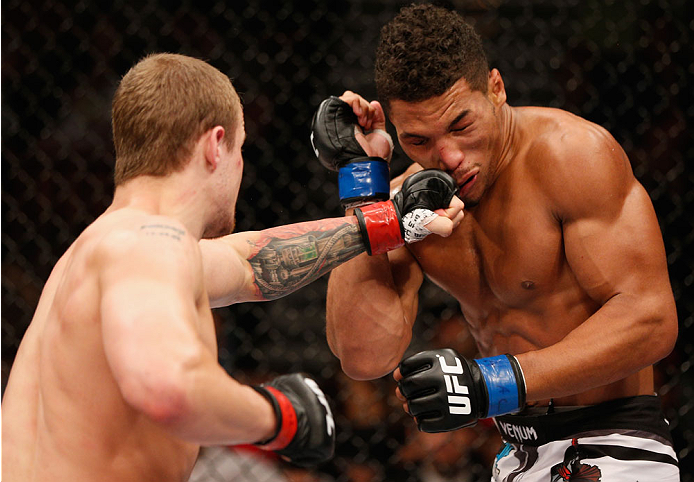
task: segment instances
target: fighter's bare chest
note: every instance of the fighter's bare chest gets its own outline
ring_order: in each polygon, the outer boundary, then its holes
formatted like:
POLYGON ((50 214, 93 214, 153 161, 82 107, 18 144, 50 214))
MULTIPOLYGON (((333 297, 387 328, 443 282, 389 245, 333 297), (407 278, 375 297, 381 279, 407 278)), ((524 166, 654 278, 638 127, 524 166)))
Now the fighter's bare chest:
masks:
POLYGON ((539 303, 542 297, 555 289, 557 284, 566 271, 566 264, 563 250, 561 224, 538 205, 527 201, 517 205, 501 202, 478 206, 475 211, 467 212, 463 222, 449 238, 431 236, 419 245, 412 245, 411 250, 427 277, 457 298, 466 312, 484 317, 492 310, 518 309, 527 310, 539 303))

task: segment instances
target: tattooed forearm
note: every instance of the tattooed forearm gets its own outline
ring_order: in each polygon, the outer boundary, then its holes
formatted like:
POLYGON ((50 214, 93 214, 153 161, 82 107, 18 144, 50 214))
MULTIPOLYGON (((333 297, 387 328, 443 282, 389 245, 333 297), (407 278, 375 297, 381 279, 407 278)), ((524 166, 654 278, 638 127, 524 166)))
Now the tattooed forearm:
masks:
POLYGON ((255 245, 259 247, 248 259, 254 272, 256 286, 264 298, 268 300, 284 296, 312 282, 337 266, 365 251, 365 247, 356 222, 344 218, 319 222, 303 223, 265 230, 262 237, 255 245))

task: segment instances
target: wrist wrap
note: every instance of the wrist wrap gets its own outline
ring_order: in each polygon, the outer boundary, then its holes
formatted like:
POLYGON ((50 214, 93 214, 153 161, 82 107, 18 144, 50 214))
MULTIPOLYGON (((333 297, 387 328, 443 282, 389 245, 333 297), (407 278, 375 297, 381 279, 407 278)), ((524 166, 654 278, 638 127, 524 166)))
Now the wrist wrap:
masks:
POLYGON ((520 366, 515 358, 510 355, 501 355, 494 357, 490 357, 474 360, 478 365, 486 386, 489 403, 486 418, 518 411, 524 407, 526 389, 520 366))
POLYGON ((338 179, 339 196, 343 207, 350 207, 371 201, 384 201, 389 199, 389 164, 382 158, 370 157, 368 158, 361 158, 344 166, 339 168, 338 179))
POLYGON ((355 209, 354 213, 358 220, 360 231, 366 247, 367 253, 373 255, 383 254, 389 251, 403 246, 405 243, 399 214, 394 204, 389 201, 385 201, 364 206, 355 209))
POLYGON ((298 425, 297 416, 291 401, 280 391, 273 387, 261 387, 253 386, 254 389, 270 401, 274 409, 277 421, 277 430, 272 437, 264 441, 257 442, 256 445, 265 450, 279 450, 285 448, 293 439, 297 431, 298 425))

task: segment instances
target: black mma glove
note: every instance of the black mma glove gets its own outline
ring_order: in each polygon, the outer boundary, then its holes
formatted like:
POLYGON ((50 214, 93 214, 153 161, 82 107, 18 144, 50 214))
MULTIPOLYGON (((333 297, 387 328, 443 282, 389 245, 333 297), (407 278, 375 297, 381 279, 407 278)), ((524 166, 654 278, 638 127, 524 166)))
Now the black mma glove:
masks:
MULTIPOLYGON (((350 105, 337 97, 332 96, 322 102, 313 117, 311 131, 311 142, 315 153, 322 165, 331 170, 338 171, 338 184, 341 203, 346 208, 389 199, 389 165, 386 159, 368 156, 357 140, 354 132, 358 125, 358 119, 350 105)), ((376 130, 387 138, 392 148, 392 139, 386 131, 376 130)))
POLYGON ((272 438, 256 443, 260 448, 273 451, 288 458, 293 463, 300 466, 310 466, 325 462, 333 457, 335 445, 335 425, 331 410, 324 394, 315 381, 299 373, 276 377, 278 378, 253 388, 268 399, 274 408, 277 420, 277 431, 272 438))
POLYGON ((358 219, 361 233, 369 255, 382 254, 405 244, 419 241, 431 233, 425 225, 437 216, 434 210, 448 207, 458 188, 454 179, 443 171, 435 169, 426 169, 413 174, 404 181, 401 189, 391 201, 380 202, 356 208, 354 212, 358 219))
POLYGON ((437 349, 424 351, 407 358, 400 363, 399 367, 402 378, 398 383, 401 394, 406 398, 410 414, 415 418, 420 431, 434 433, 454 430, 473 425, 480 419, 520 411, 525 405, 525 384, 521 368, 514 356, 508 355, 469 360, 461 356, 451 349, 437 349))

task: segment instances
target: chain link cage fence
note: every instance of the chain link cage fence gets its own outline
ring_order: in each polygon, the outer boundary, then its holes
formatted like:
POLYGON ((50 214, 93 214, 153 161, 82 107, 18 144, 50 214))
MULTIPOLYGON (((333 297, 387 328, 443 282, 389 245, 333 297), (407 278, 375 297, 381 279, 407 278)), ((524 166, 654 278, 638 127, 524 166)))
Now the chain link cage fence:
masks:
MULTIPOLYGON (((258 230, 289 223, 342 215, 337 199, 336 176, 319 166, 309 146, 310 118, 321 100, 349 89, 374 99, 373 60, 380 29, 405 2, 353 0, 339 2, 238 0, 68 2, 57 0, 6 0, 2 5, 2 388, 51 268, 80 232, 107 207, 111 199, 114 156, 110 126, 110 102, 117 83, 130 66, 147 53, 169 51, 205 59, 231 77, 243 100, 246 124, 245 169, 237 211, 237 230, 258 230)), ((693 310, 694 154, 692 140, 694 57, 692 53, 693 5, 686 0, 601 1, 597 0, 462 0, 440 3, 465 15, 483 37, 492 66, 502 71, 511 105, 541 105, 565 109, 606 127, 626 149, 637 177, 649 191, 661 224, 681 329, 675 351, 656 366, 657 384, 671 426, 684 480, 694 481, 694 377, 693 310)), ((302 470, 248 447, 203 449, 191 481, 488 481, 499 437, 488 424, 445 434, 419 434, 394 397, 394 382, 389 377, 364 383, 347 379, 324 339, 326 277, 289 296, 274 302, 236 305, 215 311, 222 364, 235 378, 248 383, 295 370, 313 374, 331 398, 336 414, 338 437, 335 459, 316 469, 302 470)), ((449 346, 474 355, 474 346, 454 301, 427 281, 422 291, 420 311, 411 350, 449 346)), ((398 149, 393 162, 394 175, 404 171, 407 161, 398 149)))

